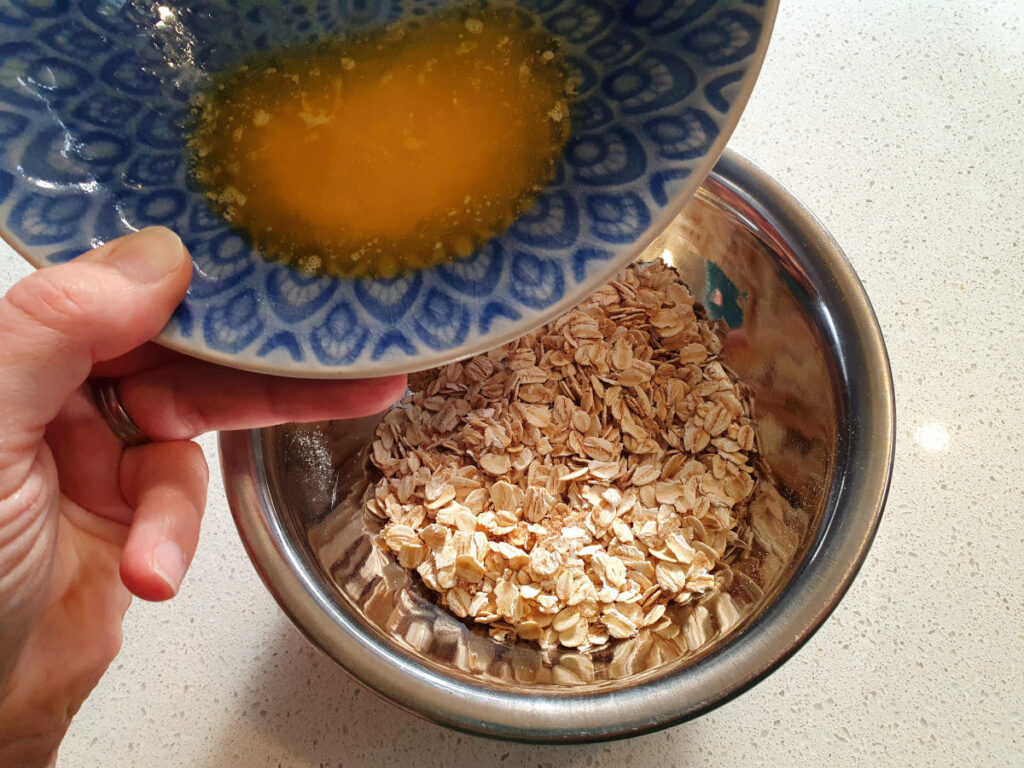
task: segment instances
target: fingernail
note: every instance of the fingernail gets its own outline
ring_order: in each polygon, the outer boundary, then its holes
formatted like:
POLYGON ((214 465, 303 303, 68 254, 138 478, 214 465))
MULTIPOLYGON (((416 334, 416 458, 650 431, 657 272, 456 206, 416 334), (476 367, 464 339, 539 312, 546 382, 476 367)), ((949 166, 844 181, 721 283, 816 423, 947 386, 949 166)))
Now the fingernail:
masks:
POLYGON ((170 230, 162 227, 144 229, 127 237, 109 252, 107 261, 134 281, 145 283, 159 282, 169 274, 178 269, 187 253, 180 238, 170 230))
POLYGON ((152 566, 155 573, 168 584, 174 594, 176 594, 184 577, 185 567, 185 559, 181 548, 174 541, 163 541, 154 549, 152 557, 152 566))

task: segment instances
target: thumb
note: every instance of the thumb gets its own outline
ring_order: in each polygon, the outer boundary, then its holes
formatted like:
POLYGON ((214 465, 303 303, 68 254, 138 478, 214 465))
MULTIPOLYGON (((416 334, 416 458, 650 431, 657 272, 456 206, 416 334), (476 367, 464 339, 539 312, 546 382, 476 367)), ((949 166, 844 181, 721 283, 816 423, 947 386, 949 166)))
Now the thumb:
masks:
POLYGON ((124 354, 157 335, 185 294, 191 275, 190 261, 179 237, 165 228, 149 228, 108 243, 64 265, 45 268, 20 281, 0 301, 0 499, 16 489, 18 464, 31 460, 47 423, 55 417, 69 395, 86 380, 94 363, 124 354))

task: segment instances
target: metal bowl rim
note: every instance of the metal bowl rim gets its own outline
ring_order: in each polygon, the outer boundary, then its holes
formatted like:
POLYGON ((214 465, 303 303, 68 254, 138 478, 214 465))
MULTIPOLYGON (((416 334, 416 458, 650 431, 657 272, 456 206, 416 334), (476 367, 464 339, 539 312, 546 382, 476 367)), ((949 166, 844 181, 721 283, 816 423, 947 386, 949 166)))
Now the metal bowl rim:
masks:
POLYGON ((849 325, 849 337, 839 351, 859 357, 845 367, 859 380, 849 395, 855 402, 850 463, 858 468, 833 481, 833 495, 809 552, 773 601, 750 624, 707 655, 679 672, 616 691, 588 694, 552 693, 517 695, 440 674, 417 661, 411 653, 385 647, 336 609, 322 586, 301 567, 302 557, 284 533, 269 493, 259 430, 220 435, 221 462, 230 506, 246 550, 266 585, 287 615, 307 637, 361 682, 406 710, 443 725, 474 734, 521 741, 563 743, 620 738, 660 729, 703 714, 755 685, 794 654, 824 622, 848 590, 866 556, 880 520, 890 482, 895 442, 894 392, 887 352, 878 322, 861 283, 840 248, 817 219, 774 179, 737 153, 727 150, 706 183, 737 198, 785 239, 805 263, 829 280, 829 287, 840 301, 833 318, 849 325))

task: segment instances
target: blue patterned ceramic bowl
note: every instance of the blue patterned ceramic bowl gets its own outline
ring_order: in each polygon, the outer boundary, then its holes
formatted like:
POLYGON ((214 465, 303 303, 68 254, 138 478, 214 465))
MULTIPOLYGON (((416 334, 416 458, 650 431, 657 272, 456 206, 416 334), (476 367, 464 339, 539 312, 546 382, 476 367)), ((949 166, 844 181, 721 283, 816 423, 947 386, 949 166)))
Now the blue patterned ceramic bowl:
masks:
POLYGON ((777 0, 528 0, 522 1, 564 45, 568 63, 582 81, 573 115, 572 134, 556 178, 517 223, 467 259, 389 280, 304 277, 255 253, 211 211, 187 173, 183 129, 189 98, 211 73, 260 48, 333 36, 464 3, 449 0, 142 0, 1 0, 0 5, 0 234, 36 267, 68 260, 84 250, 147 225, 165 225, 179 232, 195 260, 192 288, 160 339, 167 346, 226 365, 293 376, 348 377, 420 370, 491 348, 530 330, 572 307, 625 266, 667 225, 713 167, 753 87, 775 16, 777 0))

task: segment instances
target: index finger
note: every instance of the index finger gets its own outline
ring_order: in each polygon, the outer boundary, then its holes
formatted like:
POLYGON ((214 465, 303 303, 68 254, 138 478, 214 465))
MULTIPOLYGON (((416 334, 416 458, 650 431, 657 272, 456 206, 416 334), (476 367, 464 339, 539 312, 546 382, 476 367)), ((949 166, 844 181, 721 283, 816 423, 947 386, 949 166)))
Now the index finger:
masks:
POLYGON ((181 354, 158 344, 150 342, 136 348, 121 356, 97 363, 92 367, 91 378, 121 378, 151 368, 166 364, 181 358, 181 354))
POLYGON ((291 379, 235 370, 188 358, 180 359, 127 376, 119 381, 120 402, 136 424, 150 439, 165 440, 190 439, 204 432, 254 428, 286 423, 355 418, 380 412, 398 400, 406 390, 406 376, 355 380, 327 380, 291 379))

